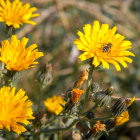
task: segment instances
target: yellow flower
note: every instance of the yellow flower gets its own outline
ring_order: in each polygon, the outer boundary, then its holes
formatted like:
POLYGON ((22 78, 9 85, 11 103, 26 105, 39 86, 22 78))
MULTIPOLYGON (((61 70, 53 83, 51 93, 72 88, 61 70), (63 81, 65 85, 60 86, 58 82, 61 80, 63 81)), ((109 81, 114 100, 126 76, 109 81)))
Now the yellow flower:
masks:
POLYGON ((27 96, 25 96, 25 90, 24 92, 21 88, 15 95, 15 87, 11 89, 9 88, 11 87, 4 87, 0 89, 0 129, 6 128, 7 130, 8 128, 9 132, 12 127, 12 130, 18 134, 20 134, 22 132, 26 131, 25 127, 19 123, 24 123, 22 124, 27 125, 31 123, 27 120, 30 119, 34 119, 32 109, 30 107, 32 104, 30 100, 29 101, 27 96))
POLYGON ((76 44, 78 49, 84 51, 82 52, 85 52, 78 57, 82 60, 81 61, 91 58, 93 58, 92 64, 96 67, 100 65, 101 62, 103 64, 103 68, 109 69, 109 63, 113 64, 117 70, 118 71, 122 70, 121 69, 119 63, 124 67, 126 68, 127 67, 127 63, 126 62, 132 63, 132 59, 131 59, 127 56, 135 56, 134 54, 127 50, 131 48, 131 42, 127 40, 124 40, 125 37, 119 34, 115 34, 116 30, 116 26, 111 29, 109 29, 109 25, 107 24, 102 24, 101 29, 100 26, 99 21, 94 21, 93 28, 90 24, 86 24, 84 28, 83 27, 84 33, 78 31, 78 34, 80 38, 74 40, 74 44, 76 44))
POLYGON ((42 52, 38 52, 37 45, 35 44, 33 44, 27 48, 25 48, 27 44, 28 40, 28 38, 23 37, 21 41, 17 39, 16 35, 13 35, 11 39, 11 43, 10 44, 8 40, 6 40, 3 42, 2 43, 2 48, 0 49, 1 57, 0 55, 0 59, 5 65, 6 63, 6 68, 11 71, 21 71, 27 69, 31 67, 34 67, 34 64, 38 64, 38 62, 35 62, 35 60, 42 56, 43 56, 43 54, 42 52))
POLYGON ((115 126, 118 126, 123 124, 128 121, 129 121, 129 115, 128 111, 123 112, 119 117, 118 115, 115 119, 115 126))
POLYGON ((72 98, 71 99, 73 103, 79 102, 78 101, 80 97, 85 91, 83 90, 79 90, 81 89, 74 88, 72 91, 72 98))
POLYGON ((64 108, 60 105, 63 105, 63 107, 66 103, 62 98, 61 96, 54 96, 50 98, 45 99, 47 100, 45 101, 44 102, 45 106, 48 111, 52 113, 55 113, 57 116, 63 109, 64 108))
POLYGON ((10 0, 0 0, 0 22, 4 22, 9 26, 13 26, 15 28, 19 28, 21 24, 22 26, 24 22, 25 23, 28 23, 33 25, 37 24, 35 22, 30 20, 30 18, 39 16, 39 14, 37 13, 33 14, 37 9, 34 7, 30 8, 30 4, 28 3, 24 5, 23 4, 23 3, 18 0, 14 0, 13 2, 10 2, 10 0))

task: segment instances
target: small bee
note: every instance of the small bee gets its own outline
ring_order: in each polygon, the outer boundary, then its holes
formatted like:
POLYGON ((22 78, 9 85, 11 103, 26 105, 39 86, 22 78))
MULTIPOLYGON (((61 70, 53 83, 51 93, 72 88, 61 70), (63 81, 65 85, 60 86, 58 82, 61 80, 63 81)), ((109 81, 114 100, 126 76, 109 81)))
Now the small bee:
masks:
POLYGON ((107 52, 111 49, 112 45, 111 43, 108 43, 104 45, 103 46, 102 52, 107 52))

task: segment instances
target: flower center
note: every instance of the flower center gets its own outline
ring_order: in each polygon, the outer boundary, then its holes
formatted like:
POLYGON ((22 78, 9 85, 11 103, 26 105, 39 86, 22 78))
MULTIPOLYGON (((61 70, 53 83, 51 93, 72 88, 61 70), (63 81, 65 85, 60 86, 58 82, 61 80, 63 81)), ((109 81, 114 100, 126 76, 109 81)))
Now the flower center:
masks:
POLYGON ((98 48, 95 50, 96 56, 99 56, 102 57, 100 56, 105 57, 109 57, 110 55, 112 44, 113 43, 107 42, 105 43, 97 43, 98 48))
POLYGON ((110 50, 112 46, 112 45, 109 41, 109 43, 102 45, 101 49, 102 47, 102 52, 105 53, 110 52, 110 50))

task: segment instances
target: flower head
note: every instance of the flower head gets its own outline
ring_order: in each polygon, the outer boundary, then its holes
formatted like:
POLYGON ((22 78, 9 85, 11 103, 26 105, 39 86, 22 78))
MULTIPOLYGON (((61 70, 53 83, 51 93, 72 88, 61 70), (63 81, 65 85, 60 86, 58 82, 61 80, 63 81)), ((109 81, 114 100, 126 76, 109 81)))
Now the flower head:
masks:
POLYGON ((11 89, 9 88, 11 87, 4 87, 0 89, 0 129, 6 128, 7 130, 8 128, 9 132, 12 127, 12 130, 18 134, 20 134, 22 132, 26 131, 25 127, 18 123, 24 123, 22 124, 27 125, 31 123, 27 120, 29 119, 34 119, 32 109, 30 107, 32 104, 30 100, 29 101, 27 96, 25 96, 25 90, 24 92, 21 88, 15 95, 15 87, 11 89))
POLYGON ((28 40, 28 38, 23 37, 21 41, 17 39, 16 35, 13 35, 11 39, 11 43, 10 44, 8 40, 3 41, 2 44, 2 48, 0 49, 1 57, 0 55, 0 60, 5 64, 7 69, 11 71, 21 71, 27 69, 31 67, 34 67, 34 64, 38 64, 38 62, 35 62, 35 60, 42 56, 43 56, 43 54, 42 52, 38 52, 37 45, 35 44, 33 44, 27 48, 25 48, 27 44, 28 40))
POLYGON ((92 130, 92 133, 95 134, 96 134, 101 131, 106 131, 105 124, 100 123, 100 121, 97 121, 92 130))
POLYGON ((23 4, 23 3, 19 1, 21 0, 15 0, 12 2, 9 1, 11 0, 0 0, 0 22, 4 22, 9 26, 13 26, 15 28, 19 28, 21 24, 22 26, 24 22, 25 23, 28 23, 33 25, 37 24, 35 22, 30 20, 30 18, 39 16, 39 14, 37 13, 33 14, 37 9, 34 7, 30 8, 30 4, 28 3, 24 5, 23 4))
POLYGON ((134 102, 135 98, 135 95, 131 100, 126 98, 121 98, 117 99, 117 100, 114 105, 113 105, 111 110, 115 117, 116 116, 121 116, 119 115, 126 111, 129 106, 134 102))
POLYGON ((72 91, 72 98, 71 99, 73 103, 76 103, 80 97, 84 92, 84 90, 76 89, 74 88, 72 91))
POLYGON ((113 94, 114 90, 114 89, 111 85, 111 87, 103 91, 101 91, 97 92, 95 97, 94 102, 96 102, 100 107, 105 106, 109 106, 111 102, 111 95, 113 94))
POLYGON ((129 115, 128 111, 123 112, 120 116, 115 117, 115 126, 118 126, 123 124, 127 122, 128 120, 129 122, 129 115))
POLYGON ((63 109, 62 104, 64 106, 66 103, 62 98, 61 96, 54 96, 50 98, 45 99, 47 100, 45 101, 44 102, 45 106, 48 111, 52 113, 55 113, 57 116, 63 109))
POLYGON ((78 31, 78 34, 80 38, 74 40, 74 44, 76 44, 78 49, 83 51, 84 53, 78 57, 82 60, 81 61, 91 58, 93 58, 92 64, 96 67, 100 65, 101 62, 103 64, 103 68, 109 69, 109 63, 113 64, 117 70, 118 71, 122 70, 121 69, 119 63, 124 67, 127 67, 127 63, 126 62, 132 63, 132 59, 131 59, 127 56, 135 56, 134 54, 127 50, 131 48, 131 42, 123 39, 125 38, 125 37, 119 34, 115 34, 116 30, 116 26, 111 29, 109 29, 109 25, 107 24, 102 24, 101 28, 99 22, 100 21, 94 21, 93 28, 90 24, 86 24, 84 28, 83 27, 84 33, 78 31))

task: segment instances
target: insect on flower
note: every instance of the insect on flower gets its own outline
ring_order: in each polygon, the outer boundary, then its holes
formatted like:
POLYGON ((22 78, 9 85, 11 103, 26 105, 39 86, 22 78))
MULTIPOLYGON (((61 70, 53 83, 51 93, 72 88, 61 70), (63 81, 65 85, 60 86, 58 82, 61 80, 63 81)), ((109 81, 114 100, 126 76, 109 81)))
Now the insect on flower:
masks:
POLYGON ((110 51, 110 50, 112 46, 112 44, 110 43, 108 43, 102 46, 102 52, 106 52, 105 53, 110 51))
POLYGON ((93 64, 96 68, 97 67, 101 64, 103 64, 103 68, 109 69, 110 65, 109 67, 109 64, 113 64, 117 71, 121 71, 121 68, 119 64, 121 64, 125 69, 127 66, 127 62, 130 63, 132 63, 132 59, 128 57, 131 56, 135 56, 135 55, 127 49, 129 49, 133 48, 130 46, 133 44, 129 41, 128 40, 124 40, 125 38, 125 37, 117 33, 115 33, 117 29, 115 25, 112 29, 110 29, 108 24, 102 24, 101 27, 99 21, 95 21, 94 20, 93 25, 87 24, 83 27, 83 32, 79 31, 77 33, 79 37, 79 38, 74 40, 74 44, 76 44, 77 48, 84 52, 78 57, 82 60, 80 61, 84 61, 91 58, 92 62, 92 66, 93 64))

